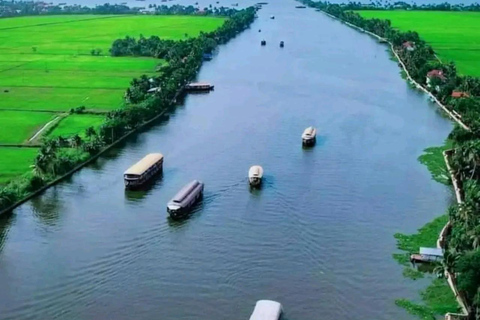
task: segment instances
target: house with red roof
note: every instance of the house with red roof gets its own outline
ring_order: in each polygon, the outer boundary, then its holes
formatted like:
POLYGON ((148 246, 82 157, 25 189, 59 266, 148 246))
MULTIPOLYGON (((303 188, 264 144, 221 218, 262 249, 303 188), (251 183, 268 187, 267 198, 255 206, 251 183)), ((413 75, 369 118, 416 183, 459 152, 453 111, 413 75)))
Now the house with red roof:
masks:
MULTIPOLYGON (((446 81, 446 78, 442 70, 439 70, 435 69, 428 72, 426 78, 426 83, 428 87, 431 87, 431 83, 432 79, 438 79, 442 81, 442 82, 446 81)), ((437 85, 435 88, 436 91, 440 91, 440 87, 437 85)))
POLYGON ((460 91, 453 91, 451 95, 452 98, 466 98, 470 97, 469 93, 460 91))
POLYGON ((405 50, 410 51, 414 51, 415 49, 415 43, 410 41, 407 41, 403 43, 402 46, 405 50))

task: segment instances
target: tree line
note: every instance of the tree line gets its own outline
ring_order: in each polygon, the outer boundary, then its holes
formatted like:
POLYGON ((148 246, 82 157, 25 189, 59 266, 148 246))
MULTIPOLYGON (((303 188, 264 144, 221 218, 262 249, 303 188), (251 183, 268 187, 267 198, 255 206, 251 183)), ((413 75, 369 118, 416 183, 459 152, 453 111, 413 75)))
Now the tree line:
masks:
MULTIPOLYGON (((314 2, 310 0, 303 0, 305 4, 323 11, 363 29, 376 34, 386 39, 393 44, 394 49, 404 63, 412 78, 433 94, 450 110, 459 114, 462 120, 471 130, 466 130, 457 124, 449 136, 453 146, 453 154, 451 158, 451 165, 462 188, 464 203, 460 204, 453 204, 448 210, 452 228, 447 237, 443 267, 452 273, 456 275, 457 287, 466 299, 469 309, 469 319, 475 319, 480 320, 480 78, 459 75, 454 62, 442 63, 436 58, 434 49, 419 37, 417 32, 403 32, 393 29, 389 20, 373 19, 364 18, 351 10, 363 10, 373 5, 364 6, 358 3, 342 4, 333 4, 326 2, 314 2), (427 74, 433 70, 437 70, 436 76, 427 80, 427 74), (453 91, 461 94, 457 97, 452 96, 453 91)), ((441 4, 436 6, 450 7, 450 5, 441 4)), ((478 4, 471 7, 478 8, 478 4)))
POLYGON ((0 189, 0 210, 4 210, 24 197, 71 170, 123 136, 139 127, 174 105, 175 99, 186 84, 195 78, 202 64, 204 54, 212 51, 220 44, 225 43, 250 26, 256 16, 256 9, 251 7, 237 11, 229 17, 222 26, 213 32, 203 33, 197 37, 179 41, 163 40, 157 37, 146 38, 140 37, 136 39, 131 37, 115 40, 110 51, 112 56, 131 56, 140 55, 166 59, 166 64, 161 67, 157 75, 148 77, 144 75, 139 78, 133 79, 125 93, 126 105, 121 108, 108 112, 104 121, 96 131, 93 127, 87 128, 83 136, 60 137, 48 139, 44 141, 34 162, 32 173, 12 181, 7 185, 0 189))

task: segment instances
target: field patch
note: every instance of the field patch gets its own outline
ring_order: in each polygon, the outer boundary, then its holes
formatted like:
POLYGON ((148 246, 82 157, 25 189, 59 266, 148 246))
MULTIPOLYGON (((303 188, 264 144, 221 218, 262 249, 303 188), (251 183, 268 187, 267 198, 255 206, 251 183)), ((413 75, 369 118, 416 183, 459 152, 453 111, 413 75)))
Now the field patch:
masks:
POLYGON ((93 126, 96 130, 104 120, 105 116, 101 115, 81 114, 72 114, 62 119, 49 135, 49 136, 54 137, 60 136, 65 137, 74 136, 72 135, 78 134, 83 137, 86 128, 93 126))
POLYGON ((0 147, 0 184, 5 184, 10 180, 27 172, 32 170, 30 166, 34 163, 34 160, 38 153, 38 148, 24 148, 4 147, 0 147))
POLYGON ((429 43, 443 62, 454 61, 460 73, 466 75, 480 77, 480 41, 480 12, 414 11, 393 10, 391 11, 358 11, 359 14, 366 18, 376 18, 390 20, 393 27, 403 31, 417 31, 421 38, 429 43))
MULTIPOLYGON (((2 128, 0 131, 0 144, 21 144, 28 140, 38 130, 46 123, 55 118, 55 114, 40 112, 32 112, 0 111, 0 121, 2 128)), ((0 166, 0 171, 4 171, 4 168, 0 166)))

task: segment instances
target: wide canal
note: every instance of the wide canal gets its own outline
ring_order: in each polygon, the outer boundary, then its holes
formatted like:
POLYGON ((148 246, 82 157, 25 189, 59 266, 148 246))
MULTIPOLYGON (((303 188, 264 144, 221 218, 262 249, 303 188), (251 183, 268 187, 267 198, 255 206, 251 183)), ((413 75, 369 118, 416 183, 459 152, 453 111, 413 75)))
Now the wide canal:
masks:
POLYGON ((3 218, 0 223, 0 319, 197 319, 201 320, 248 319, 256 300, 267 298, 281 301, 289 320, 334 319, 371 320, 412 319, 393 303, 396 298, 418 298, 418 291, 425 283, 417 282, 418 287, 402 277, 402 268, 390 256, 396 251, 394 232, 412 232, 445 210, 451 195, 447 188, 431 180, 429 171, 416 160, 424 148, 441 144, 451 129, 451 123, 440 115, 424 96, 410 89, 384 47, 371 38, 311 9, 295 9, 296 1, 274 1, 263 8, 252 27, 221 48, 217 56, 202 67, 199 79, 215 83, 215 91, 205 95, 192 95, 168 117, 59 185, 15 210, 12 216, 3 218), (148 192, 125 192, 122 172, 150 151, 165 154, 164 175, 148 192), (167 219, 166 202, 186 183, 194 178, 205 182, 205 198, 191 218, 181 223, 167 219), (267 174, 263 190, 251 192, 247 185, 247 171, 252 164, 261 164, 267 174), (316 148, 303 150, 300 137, 304 127, 316 125, 320 135, 316 148), (278 48, 281 40, 285 41, 285 49, 278 48), (265 47, 259 46, 262 39, 268 41, 265 47))

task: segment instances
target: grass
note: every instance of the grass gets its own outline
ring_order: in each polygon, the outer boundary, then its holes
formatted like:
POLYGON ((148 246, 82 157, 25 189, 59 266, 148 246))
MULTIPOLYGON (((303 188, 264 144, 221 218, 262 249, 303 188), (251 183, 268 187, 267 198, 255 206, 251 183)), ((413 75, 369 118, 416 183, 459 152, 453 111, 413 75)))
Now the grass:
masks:
POLYGON ((429 43, 443 62, 454 61, 460 73, 466 75, 480 77, 480 43, 478 40, 480 37, 480 12, 467 12, 413 11, 393 10, 391 11, 358 11, 364 18, 374 18, 387 19, 391 21, 393 27, 403 31, 415 31, 419 33, 420 37, 429 43))
POLYGON ((443 155, 444 151, 452 148, 452 141, 447 140, 443 146, 436 147, 432 147, 425 149, 423 154, 417 159, 427 167, 431 174, 433 179, 438 182, 446 185, 450 185, 450 176, 447 169, 443 155))
POLYGON ((5 184, 10 180, 31 170, 30 166, 33 162, 38 152, 37 148, 24 148, 4 147, 0 147, 0 168, 3 168, 0 171, 0 184, 5 184))
MULTIPOLYGON (((0 111, 0 123, 2 123, 2 128, 0 131, 0 144, 21 144, 30 138, 39 129, 46 123, 54 118, 56 116, 52 113, 34 112, 0 111)), ((0 171, 6 170, 0 166, 0 171)))
POLYGON ((82 114, 84 115, 76 114, 71 114, 60 121, 56 126, 48 135, 54 137, 60 136, 67 137, 77 134, 84 136, 85 129, 92 126, 97 129, 103 121, 105 117, 102 115, 98 115, 82 114))
MULTIPOLYGON (((139 38, 140 34, 148 37, 152 35, 175 40, 198 36, 200 32, 209 32, 216 29, 224 23, 225 19, 217 17, 134 15, 57 15, 55 16, 32 16, 0 19, 0 120, 4 124, 0 133, 0 144, 20 144, 25 142, 40 128, 57 114, 66 112, 73 108, 83 106, 92 111, 104 112, 124 106, 124 93, 133 78, 156 73, 159 65, 166 64, 163 60, 144 57, 110 57, 108 51, 114 40, 128 36, 139 38), (91 50, 102 50, 99 56, 91 56, 91 50)), ((70 115, 59 122, 50 132, 49 136, 83 134, 85 129, 90 126, 98 127, 104 116, 87 115, 70 115)), ((18 160, 0 162, 0 172, 8 172, 8 179, 29 170, 25 162, 31 163, 33 156, 18 160)), ((35 149, 27 149, 31 154, 35 149)))
POLYGON ((208 32, 214 30, 224 23, 224 19, 215 17, 176 16, 110 15, 66 15, 64 16, 37 16, 0 19, 0 109, 67 111, 72 108, 82 105, 90 109, 106 111, 122 106, 124 92, 132 79, 143 74, 154 75, 159 64, 165 64, 162 60, 143 57, 110 57, 108 51, 114 40, 127 36, 138 37, 142 34, 146 36, 157 35, 163 38, 174 39, 184 39, 185 35, 196 36, 202 31, 208 32), (89 51, 101 49, 101 56, 92 56, 89 51))

